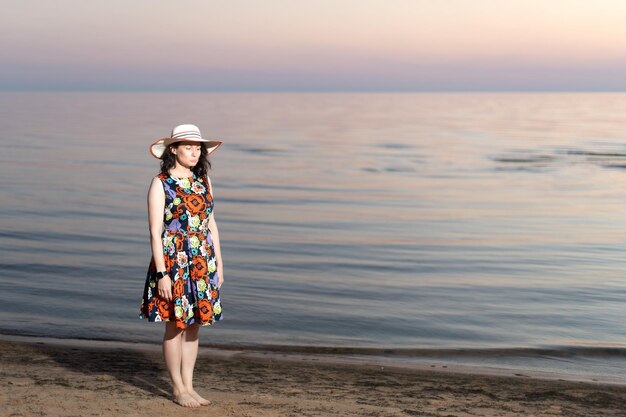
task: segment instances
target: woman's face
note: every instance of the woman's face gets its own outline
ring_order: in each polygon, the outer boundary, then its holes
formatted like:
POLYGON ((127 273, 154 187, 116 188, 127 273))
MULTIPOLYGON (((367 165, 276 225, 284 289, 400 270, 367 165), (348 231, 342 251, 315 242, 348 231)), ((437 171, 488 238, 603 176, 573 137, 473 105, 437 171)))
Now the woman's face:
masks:
POLYGON ((201 155, 201 145, 196 142, 188 141, 179 142, 179 143, 171 149, 175 156, 178 163, 179 164, 189 168, 194 167, 198 162, 201 155))

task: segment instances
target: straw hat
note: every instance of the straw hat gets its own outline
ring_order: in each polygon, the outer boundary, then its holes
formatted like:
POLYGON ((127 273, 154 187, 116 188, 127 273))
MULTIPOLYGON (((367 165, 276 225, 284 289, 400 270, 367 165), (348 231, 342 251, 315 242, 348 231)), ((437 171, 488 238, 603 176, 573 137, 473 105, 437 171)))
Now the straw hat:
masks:
POLYGON ((218 148, 223 142, 219 140, 211 140, 202 138, 199 128, 197 126, 189 124, 184 124, 175 127, 172 131, 170 138, 162 138, 153 143, 150 147, 151 154, 156 158, 160 158, 164 152, 167 146, 173 143, 181 141, 206 142, 207 144, 207 156, 218 148))

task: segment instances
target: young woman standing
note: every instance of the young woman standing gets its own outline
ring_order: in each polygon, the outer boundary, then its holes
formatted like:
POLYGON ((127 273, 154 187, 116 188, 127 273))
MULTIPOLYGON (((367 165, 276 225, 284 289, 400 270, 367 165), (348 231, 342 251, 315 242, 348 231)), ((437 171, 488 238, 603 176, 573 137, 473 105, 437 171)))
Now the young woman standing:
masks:
POLYGON ((197 126, 187 124, 177 126, 172 132, 171 137, 157 140, 150 147, 151 154, 162 161, 160 172, 153 180, 148 192, 148 213, 152 259, 149 266, 140 311, 140 318, 146 318, 151 322, 165 322, 165 332, 163 340, 163 351, 166 367, 171 379, 174 402, 186 407, 197 407, 211 403, 196 392, 193 386, 193 373, 198 351, 198 336, 199 326, 211 325, 223 318, 219 291, 224 281, 219 236, 214 214, 213 189, 207 172, 211 165, 207 157, 221 145, 222 141, 203 139, 197 126))

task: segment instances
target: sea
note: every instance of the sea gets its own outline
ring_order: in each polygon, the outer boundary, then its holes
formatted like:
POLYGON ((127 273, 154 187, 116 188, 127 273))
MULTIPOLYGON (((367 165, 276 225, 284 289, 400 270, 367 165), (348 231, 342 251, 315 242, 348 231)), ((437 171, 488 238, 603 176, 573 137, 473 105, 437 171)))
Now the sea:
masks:
POLYGON ((400 362, 442 356, 454 361, 548 369, 626 379, 626 93, 203 93, 141 92, 0 92, 0 269, 0 334, 9 335, 151 343, 161 343, 164 325, 139 319, 139 309, 150 256, 146 197, 149 184, 159 170, 159 161, 149 154, 148 146, 180 123, 196 123, 205 137, 220 139, 225 143, 209 157, 225 279, 221 292, 224 319, 201 330, 201 345, 215 347, 339 351, 383 357, 400 362))

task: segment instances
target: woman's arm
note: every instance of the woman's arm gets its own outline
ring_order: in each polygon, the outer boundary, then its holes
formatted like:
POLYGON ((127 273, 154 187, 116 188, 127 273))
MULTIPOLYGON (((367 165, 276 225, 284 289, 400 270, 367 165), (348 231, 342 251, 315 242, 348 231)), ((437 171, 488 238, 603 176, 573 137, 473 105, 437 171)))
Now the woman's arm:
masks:
MULTIPOLYGON (((213 211, 210 217, 208 226, 211 232, 211 234, 215 252, 216 263, 218 278, 218 289, 221 288, 224 281, 223 272, 223 267, 220 244, 219 233, 215 218, 215 212, 213 211)), ((210 191, 213 198, 215 196, 211 182, 210 178, 207 174, 207 178, 209 182, 210 191)))
POLYGON ((224 281, 223 272, 223 268, 220 243, 219 233, 215 219, 215 214, 216 213, 212 212, 209 222, 209 229, 210 229, 215 252, 217 272, 218 276, 218 288, 222 288, 221 287, 224 281))
MULTIPOLYGON (((156 271, 162 271, 166 270, 164 261, 162 237, 163 215, 165 207, 165 193, 160 179, 156 176, 152 182, 148 194, 148 204, 149 226, 152 255, 153 261, 156 267, 156 271)), ((158 285, 158 292, 160 297, 170 302, 172 297, 171 290, 171 278, 167 276, 159 280, 158 285)))

